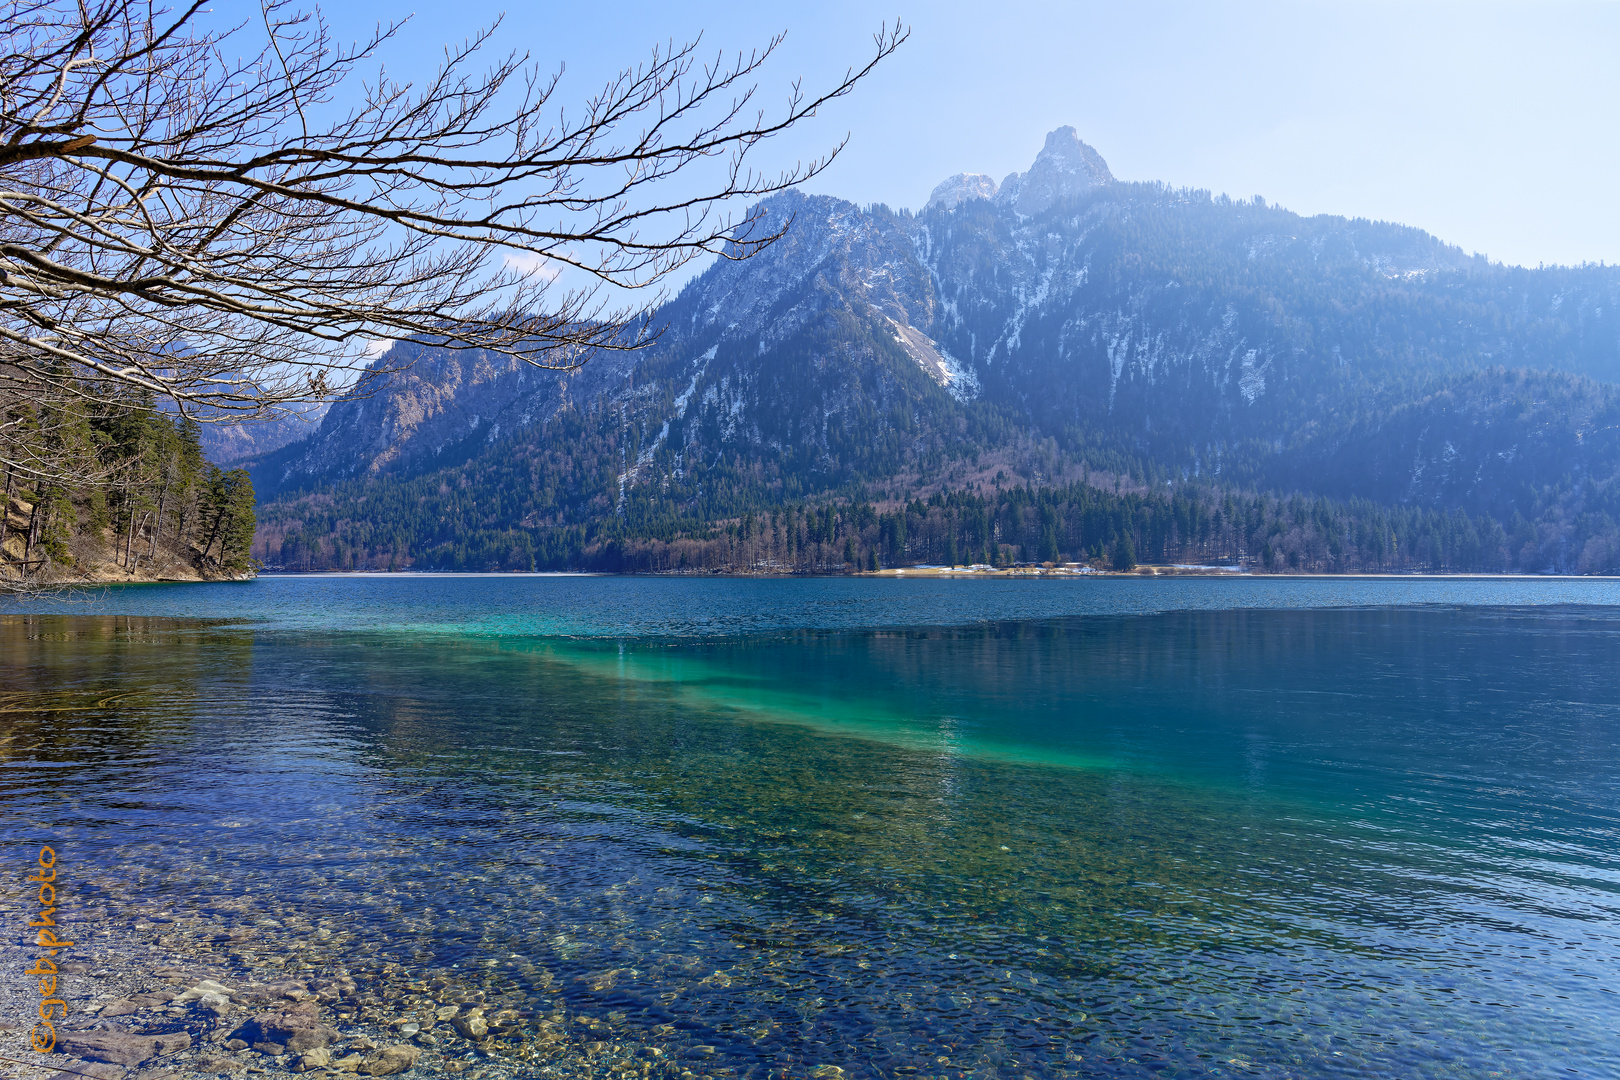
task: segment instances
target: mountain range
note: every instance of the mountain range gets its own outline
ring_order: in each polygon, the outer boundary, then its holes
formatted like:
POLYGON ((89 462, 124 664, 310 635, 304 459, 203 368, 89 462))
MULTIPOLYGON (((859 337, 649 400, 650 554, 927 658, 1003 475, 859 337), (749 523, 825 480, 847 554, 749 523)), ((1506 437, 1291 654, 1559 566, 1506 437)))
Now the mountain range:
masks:
MULTIPOLYGON (((1615 569, 1620 437, 1620 267, 1519 268, 1468 254, 1412 227, 1325 215, 1304 217, 1264 202, 1114 179, 1104 159, 1069 127, 1052 132, 1030 168, 1000 181, 974 173, 947 178, 917 213, 790 191, 761 203, 755 228, 787 232, 754 258, 717 261, 654 314, 657 343, 642 352, 598 354, 572 374, 541 370, 501 356, 396 342, 367 393, 333 403, 311 435, 248 459, 262 503, 259 557, 279 565, 505 568, 581 565, 630 543, 710 545, 683 552, 707 566, 723 533, 729 554, 759 514, 780 524, 837 505, 832 554, 915 560, 920 553, 875 540, 885 521, 943 506, 1003 506, 1012 487, 1037 496, 1075 483, 1139 501, 1183 497, 1211 507, 1228 493, 1330 500, 1341 520, 1373 513, 1459 514, 1502 539, 1485 561, 1526 571, 1615 569)), ((1101 538, 1066 523, 1049 555, 1099 558, 1138 527, 1125 523, 1101 538)), ((1035 557, 1009 521, 1006 558, 1035 557)), ((1236 539, 1233 557, 1255 559, 1259 534, 1236 539)), ((973 548, 1002 552, 998 523, 973 548)))

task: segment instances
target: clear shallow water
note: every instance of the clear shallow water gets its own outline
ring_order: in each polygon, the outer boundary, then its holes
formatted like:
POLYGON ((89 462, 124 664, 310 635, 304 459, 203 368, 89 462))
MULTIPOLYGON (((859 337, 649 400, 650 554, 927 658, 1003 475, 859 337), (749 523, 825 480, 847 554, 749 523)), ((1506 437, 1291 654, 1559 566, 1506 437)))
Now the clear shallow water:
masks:
POLYGON ((777 581, 406 577, 266 579, 250 585, 134 588, 0 618, 0 678, 11 694, 0 786, 8 858, 49 833, 100 889, 174 905, 243 897, 333 928, 345 953, 482 980, 495 992, 565 1002, 571 1016, 649 1030, 673 1023, 674 1047, 713 1046, 701 1071, 796 1075, 828 1063, 855 1075, 1613 1076, 1620 932, 1620 585, 1610 582, 1388 580, 777 581))

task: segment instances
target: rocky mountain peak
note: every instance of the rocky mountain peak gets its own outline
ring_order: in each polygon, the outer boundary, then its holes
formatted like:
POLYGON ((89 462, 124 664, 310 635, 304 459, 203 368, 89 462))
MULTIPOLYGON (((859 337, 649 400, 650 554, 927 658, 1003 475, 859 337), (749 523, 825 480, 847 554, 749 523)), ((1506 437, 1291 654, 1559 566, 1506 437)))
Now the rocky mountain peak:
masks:
POLYGON ((1114 182, 1113 177, 1105 161, 1095 149, 1079 139, 1076 129, 1065 125, 1048 134, 1043 148, 1028 172, 1009 175, 1000 187, 996 197, 998 203, 1011 206, 1020 214, 1031 215, 1042 211, 1060 199, 1083 194, 1095 187, 1114 182))
POLYGON ((995 197, 997 185, 993 178, 985 174, 975 173, 959 173, 940 183, 933 191, 924 209, 928 210, 936 208, 951 209, 965 201, 981 198, 987 199, 995 197))

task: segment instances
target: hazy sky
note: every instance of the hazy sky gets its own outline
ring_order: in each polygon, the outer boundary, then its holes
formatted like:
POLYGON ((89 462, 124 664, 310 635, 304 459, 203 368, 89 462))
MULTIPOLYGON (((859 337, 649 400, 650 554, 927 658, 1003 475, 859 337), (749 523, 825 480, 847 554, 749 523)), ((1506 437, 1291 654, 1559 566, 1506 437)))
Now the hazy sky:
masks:
MULTIPOLYGON (((1501 261, 1525 264, 1620 260, 1620 3, 1308 4, 932 3, 890 11, 913 30, 910 41, 856 92, 759 160, 772 165, 814 153, 851 134, 846 153, 810 190, 917 209, 937 182, 956 171, 1006 173, 1027 168, 1051 128, 1072 123, 1122 180, 1159 180, 1241 196, 1258 195, 1300 213, 1335 213, 1400 221, 1501 261)), ((703 32, 706 46, 736 50, 786 30, 788 43, 761 82, 762 101, 775 107, 796 75, 813 90, 865 56, 884 14, 858 3, 773 4, 633 2, 508 5, 497 0, 418 0, 406 32, 387 53, 395 75, 427 70, 443 45, 508 11, 498 43, 529 52, 546 67, 569 66, 560 101, 579 102, 617 68, 642 60, 654 44, 703 32)), ((411 7, 362 0, 323 7, 339 37, 352 40, 379 18, 397 18, 411 7)))

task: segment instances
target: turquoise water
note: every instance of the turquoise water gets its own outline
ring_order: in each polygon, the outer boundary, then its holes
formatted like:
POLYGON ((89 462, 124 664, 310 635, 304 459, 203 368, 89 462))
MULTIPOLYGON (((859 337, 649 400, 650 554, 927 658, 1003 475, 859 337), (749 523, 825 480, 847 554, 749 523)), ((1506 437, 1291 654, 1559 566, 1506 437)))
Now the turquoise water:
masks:
POLYGON ((0 798, 7 857, 49 834, 104 893, 182 906, 230 897, 274 904, 281 920, 333 926, 344 955, 462 979, 620 1031, 662 1032, 676 1057, 701 1046, 709 1075, 779 1076, 835 1064, 850 1076, 1613 1076, 1620 947, 1620 582, 1382 579, 960 581, 433 577, 264 578, 254 584, 134 588, 0 612, 0 677, 11 697, 0 798))

